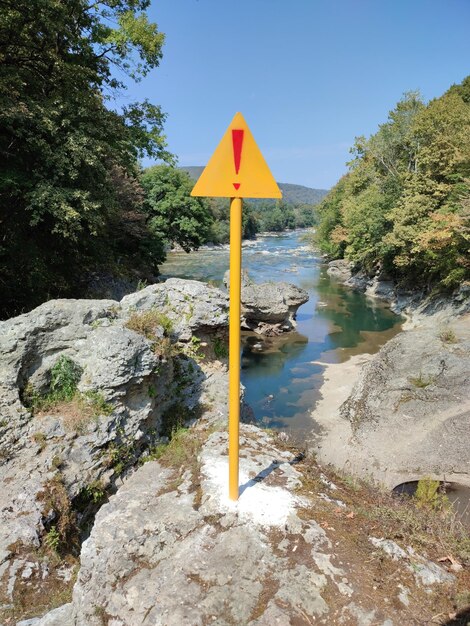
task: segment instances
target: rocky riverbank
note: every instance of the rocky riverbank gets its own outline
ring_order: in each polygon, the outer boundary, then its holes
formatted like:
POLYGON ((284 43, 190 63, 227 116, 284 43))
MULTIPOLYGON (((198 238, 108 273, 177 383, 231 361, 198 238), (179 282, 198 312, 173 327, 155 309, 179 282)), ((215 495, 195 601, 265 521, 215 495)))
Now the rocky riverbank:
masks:
MULTIPOLYGON (((357 486, 352 489, 337 477, 327 475, 315 464, 253 426, 241 427, 240 500, 236 503, 227 500, 227 433, 200 427, 170 446, 159 461, 150 461, 136 471, 98 513, 90 536, 83 546, 78 576, 71 601, 41 618, 20 622, 17 626, 153 626, 201 626, 212 623, 222 626, 325 625, 389 626, 413 623, 415 618, 429 624, 438 611, 443 619, 436 623, 447 624, 456 607, 448 594, 466 584, 459 568, 451 562, 439 565, 413 550, 414 537, 408 537, 402 547, 384 536, 394 533, 381 519, 385 511, 402 511, 395 504, 357 486), (364 499, 368 499, 368 518, 363 512, 364 499)), ((417 526, 427 523, 415 512, 417 526)))
POLYGON ((19 602, 18 598, 28 590, 26 605, 38 602, 62 581, 71 580, 82 539, 87 535, 95 513, 109 495, 119 489, 127 475, 178 428, 196 421, 203 413, 208 422, 226 413, 227 374, 225 362, 228 316, 227 296, 219 290, 197 282, 174 279, 127 296, 120 302, 104 300, 60 300, 47 302, 29 313, 0 323, 0 615, 19 602), (47 553, 68 555, 64 561, 51 558, 47 553), (39 577, 45 584, 32 585, 39 577))
POLYGON ((398 285, 387 276, 378 272, 372 275, 367 274, 362 271, 354 272, 352 263, 344 259, 340 259, 328 262, 327 274, 351 288, 359 290, 368 296, 382 300, 389 304, 392 311, 398 314, 402 314, 410 320, 412 325, 416 325, 433 315, 440 323, 470 311, 470 283, 465 282, 452 295, 438 296, 429 296, 425 290, 406 289, 398 285))
MULTIPOLYGON (((383 517, 383 497, 328 475, 311 460, 286 446, 284 434, 276 440, 253 426, 242 426, 240 499, 236 505, 226 499, 227 296, 222 291, 195 281, 171 279, 115 301, 71 300, 50 301, 29 313, 0 323, 0 623, 45 626, 227 625, 324 624, 408 624, 414 615, 431 619, 438 606, 449 616, 457 601, 448 597, 450 587, 460 590, 466 578, 452 563, 437 565, 440 553, 411 539, 400 547, 383 517)), ((430 523, 416 514, 416 527, 430 523)), ((464 548, 458 550, 458 564, 466 558, 464 548)), ((385 510, 396 511, 391 500, 385 510)))
MULTIPOLYGON (((418 300, 416 295, 405 310, 408 317, 404 331, 388 342, 376 355, 358 357, 343 364, 327 366, 325 386, 321 390, 323 399, 312 413, 313 417, 324 429, 324 434, 313 446, 321 460, 353 473, 379 480, 391 487, 428 476, 440 481, 470 486, 470 454, 468 450, 470 415, 470 289, 465 284, 451 299, 418 300)), ((333 272, 347 284, 352 284, 343 267, 334 262, 333 272)))

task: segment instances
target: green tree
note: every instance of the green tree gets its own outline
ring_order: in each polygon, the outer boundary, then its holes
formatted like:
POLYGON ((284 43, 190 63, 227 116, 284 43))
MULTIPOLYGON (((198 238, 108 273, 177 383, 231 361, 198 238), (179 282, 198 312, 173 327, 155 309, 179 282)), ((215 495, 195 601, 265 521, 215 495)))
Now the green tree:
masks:
POLYGON ((319 223, 315 235, 315 239, 321 250, 333 258, 343 258, 344 252, 347 240, 347 234, 343 224, 343 217, 341 209, 343 200, 347 194, 346 190, 349 173, 337 183, 326 197, 322 201, 318 207, 319 223))
POLYGON ((136 177, 136 159, 145 154, 169 161, 162 133, 164 115, 159 107, 148 102, 130 104, 119 111, 111 108, 111 97, 115 89, 124 90, 124 84, 113 77, 113 67, 137 80, 159 64, 164 37, 145 15, 149 0, 108 0, 101 2, 88 2, 84 0, 2 0, 0 7, 0 153, 2 164, 0 172, 0 300, 3 314, 35 305, 48 296, 76 294, 79 286, 78 267, 81 275, 104 261, 112 264, 114 247, 109 235, 109 226, 119 221, 120 206, 113 179, 116 168, 120 168, 130 177, 136 177))
POLYGON ((322 250, 334 257, 346 256, 368 272, 373 273, 378 269, 383 270, 400 282, 415 285, 454 287, 470 276, 470 76, 459 85, 454 85, 443 96, 424 105, 416 92, 407 93, 390 114, 387 122, 370 138, 358 137, 352 151, 354 156, 348 174, 339 181, 319 207, 320 221, 317 231, 317 240, 322 250))
POLYGON ((294 208, 295 218, 295 228, 306 228, 314 226, 317 222, 316 206, 312 205, 301 205, 294 208))
POLYGON ((254 239, 259 231, 259 222, 250 205, 245 204, 243 208, 242 219, 242 235, 243 239, 254 239))
POLYGON ((470 193, 470 107, 456 91, 452 90, 440 98, 432 101, 417 117, 413 129, 413 134, 420 147, 418 154, 416 172, 407 176, 402 196, 390 213, 394 228, 385 240, 393 248, 396 267, 405 268, 412 279, 418 277, 429 284, 439 281, 446 287, 453 287, 469 275, 470 225, 467 203, 470 193))
POLYGON ((264 204, 260 204, 258 209, 259 213, 258 213, 260 224, 261 231, 267 231, 280 232, 287 229, 293 229, 296 225, 296 219, 293 207, 281 200, 276 202, 275 207, 269 201, 264 204))
POLYGON ((148 227, 152 234, 170 244, 178 244, 187 252, 198 247, 209 240, 213 218, 207 201, 202 198, 191 197, 190 193, 194 184, 191 178, 183 171, 170 166, 158 165, 149 168, 143 173, 140 180, 145 193, 144 209, 148 217, 148 227))

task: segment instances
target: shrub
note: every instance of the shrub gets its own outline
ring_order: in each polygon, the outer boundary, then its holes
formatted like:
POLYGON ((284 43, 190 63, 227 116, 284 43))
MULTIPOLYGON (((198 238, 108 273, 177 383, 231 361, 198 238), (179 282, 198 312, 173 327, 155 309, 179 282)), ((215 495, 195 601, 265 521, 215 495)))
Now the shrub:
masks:
POLYGON ((55 552, 61 552, 70 551, 75 548, 76 532, 77 531, 75 514, 72 509, 71 502, 61 476, 58 474, 45 483, 42 490, 38 495, 38 500, 44 503, 43 511, 46 519, 51 519, 54 523, 50 528, 44 538, 44 544, 55 552))
POLYGON ((51 378, 50 389, 52 397, 56 400, 69 400, 74 396, 77 389, 77 385, 80 379, 83 369, 70 358, 64 355, 62 355, 53 367, 51 371, 51 378))
POLYGON ((101 505, 105 501, 107 496, 105 487, 100 480, 96 480, 82 488, 74 500, 74 507, 78 512, 82 513, 90 507, 95 509, 101 505))
POLYGON ((121 475, 127 467, 128 467, 135 461, 136 453, 136 446, 135 441, 127 440, 129 441, 121 441, 121 443, 117 443, 113 441, 110 443, 105 453, 107 457, 105 457, 107 466, 113 469, 116 475, 121 475))
POLYGON ((46 535, 44 539, 44 543, 47 547, 55 552, 58 552, 60 544, 60 536, 55 526, 52 526, 46 535))
POLYGON ((452 329, 448 328, 447 328, 440 331, 438 336, 441 341, 445 343, 455 343, 457 342, 457 338, 455 333, 452 329))
POLYGON ((214 353, 217 358, 227 358, 229 353, 227 342, 219 337, 215 337, 213 341, 213 345, 214 353))
POLYGON ((185 351, 188 356, 198 361, 204 358, 204 353, 202 350, 201 339, 193 335, 192 335, 190 340, 186 347, 185 351))
POLYGON ((438 480, 434 480, 428 477, 424 477, 418 481, 417 488, 414 497, 418 506, 424 508, 430 508, 436 510, 440 510, 446 508, 448 505, 448 500, 445 495, 439 493, 440 481, 438 480))
MULTIPOLYGON (((100 392, 91 390, 82 393, 77 390, 77 385, 83 370, 69 357, 61 356, 51 370, 51 380, 49 392, 45 395, 40 395, 29 382, 23 392, 23 403, 32 410, 33 415, 46 412, 63 415, 65 426, 71 430, 81 431, 90 419, 103 415, 110 415, 113 409, 100 392)), ((37 438, 41 434, 34 434, 35 442, 40 443, 37 438)))

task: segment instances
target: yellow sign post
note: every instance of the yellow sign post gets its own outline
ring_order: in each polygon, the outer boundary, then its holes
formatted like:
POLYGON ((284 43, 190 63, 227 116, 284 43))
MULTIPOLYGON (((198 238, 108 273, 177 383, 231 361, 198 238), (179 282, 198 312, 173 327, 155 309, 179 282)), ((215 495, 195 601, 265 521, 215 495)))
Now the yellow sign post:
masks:
POLYGON ((231 197, 230 212, 230 289, 229 348, 229 499, 238 501, 239 493, 239 430, 240 408, 240 328, 241 306, 241 266, 242 254, 241 250, 242 228, 242 198, 281 198, 282 194, 269 169, 242 115, 237 112, 231 123, 192 191, 191 196, 220 197, 231 197))

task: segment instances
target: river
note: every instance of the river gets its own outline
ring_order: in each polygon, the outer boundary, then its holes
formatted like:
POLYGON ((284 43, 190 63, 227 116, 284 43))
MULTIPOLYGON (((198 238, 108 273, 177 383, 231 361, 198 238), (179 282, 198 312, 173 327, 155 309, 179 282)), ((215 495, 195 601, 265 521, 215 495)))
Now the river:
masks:
MULTIPOLYGON (((343 362, 353 354, 376 352, 385 342, 400 330, 401 318, 390 311, 385 304, 345 287, 327 275, 324 261, 302 239, 303 231, 262 235, 256 240, 243 243, 243 266, 255 282, 288 281, 306 290, 311 299, 298 310, 297 330, 274 340, 245 332, 242 337, 242 365, 241 380, 246 389, 246 399, 253 409, 257 421, 261 426, 281 429, 289 433, 294 440, 303 440, 316 430, 317 426, 311 416, 322 382, 323 363, 343 362)), ((199 280, 222 286, 223 275, 229 266, 229 246, 223 248, 205 249, 189 253, 171 252, 161 270, 163 277, 178 277, 199 280)))

